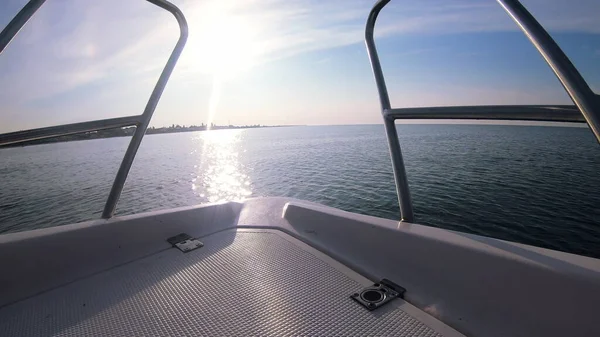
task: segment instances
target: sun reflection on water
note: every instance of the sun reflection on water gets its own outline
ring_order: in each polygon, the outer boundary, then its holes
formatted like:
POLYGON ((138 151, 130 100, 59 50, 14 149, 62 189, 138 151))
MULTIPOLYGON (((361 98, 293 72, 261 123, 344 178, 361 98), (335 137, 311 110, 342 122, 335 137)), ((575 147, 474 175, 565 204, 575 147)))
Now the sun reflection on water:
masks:
POLYGON ((201 147, 198 169, 198 174, 192 181, 192 188, 198 196, 209 202, 216 202, 236 200, 241 200, 252 195, 250 177, 245 173, 245 169, 240 161, 239 155, 242 150, 242 137, 244 130, 210 130, 212 131, 201 132, 198 140, 201 147))

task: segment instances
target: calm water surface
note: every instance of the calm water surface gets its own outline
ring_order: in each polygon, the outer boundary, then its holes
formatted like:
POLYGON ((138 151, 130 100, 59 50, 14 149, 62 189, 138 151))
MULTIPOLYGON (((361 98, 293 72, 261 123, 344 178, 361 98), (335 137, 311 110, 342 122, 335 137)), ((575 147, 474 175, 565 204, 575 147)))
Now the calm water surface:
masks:
MULTIPOLYGON (((600 148, 587 128, 513 126, 449 125, 398 125, 399 133, 410 182, 417 223, 526 243, 600 258, 600 148)), ((287 196, 316 202, 354 212, 393 219, 397 219, 399 213, 383 125, 272 128, 152 135, 145 137, 120 200, 117 213, 121 215, 203 203, 263 196, 287 196)), ((0 149, 0 234, 65 224, 98 218, 128 142, 128 137, 0 149)))

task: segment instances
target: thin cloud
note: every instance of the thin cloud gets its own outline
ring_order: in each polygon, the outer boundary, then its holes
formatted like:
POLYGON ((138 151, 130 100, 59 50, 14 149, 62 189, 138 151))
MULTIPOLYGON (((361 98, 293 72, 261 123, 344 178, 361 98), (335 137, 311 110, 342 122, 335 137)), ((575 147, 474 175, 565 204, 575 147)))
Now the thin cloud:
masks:
MULTIPOLYGON (((163 65, 177 33, 171 18, 163 16, 152 6, 112 0, 100 2, 92 1, 48 2, 21 34, 18 49, 22 49, 25 59, 17 63, 17 67, 29 73, 37 74, 36 78, 50 78, 43 83, 47 91, 33 96, 44 97, 70 90, 79 86, 114 77, 132 76, 158 71, 163 65)), ((200 26, 212 14, 211 7, 218 7, 224 17, 236 17, 251 25, 256 32, 251 43, 256 46, 256 62, 261 63, 294 56, 303 53, 362 43, 365 18, 371 5, 370 1, 286 1, 280 0, 260 1, 256 0, 246 1, 217 0, 200 4, 194 0, 179 3, 188 16, 191 32, 187 49, 197 49, 208 55, 212 50, 202 50, 204 46, 195 46, 199 30, 193 27, 200 26)), ((495 2, 430 0, 415 2, 392 2, 382 14, 376 31, 380 37, 404 34, 424 33, 428 34, 515 30, 516 26, 495 2)), ((594 14, 600 12, 600 6, 593 2, 585 3, 599 11, 583 10, 566 2, 558 1, 549 6, 546 1, 530 0, 525 2, 551 30, 600 33, 600 27, 594 14), (558 10, 561 15, 552 17, 558 10)), ((186 50, 181 63, 184 68, 197 61, 185 56, 196 56, 186 50)), ((17 83, 14 89, 22 89, 17 83)))
MULTIPOLYGON (((113 92, 139 85, 149 92, 172 48, 177 37, 177 26, 170 15, 143 1, 108 0, 104 1, 82 0, 48 1, 0 58, 1 85, 0 100, 9 101, 16 110, 43 104, 56 97, 81 89, 113 92)), ((175 1, 186 14, 191 29, 188 44, 174 75, 174 79, 195 78, 209 75, 214 66, 206 56, 214 52, 204 44, 211 35, 223 33, 218 31, 205 31, 216 26, 205 25, 218 15, 225 27, 231 22, 237 22, 243 34, 229 33, 239 39, 242 35, 243 50, 225 41, 216 41, 233 57, 252 59, 254 64, 266 63, 309 52, 345 46, 363 42, 365 20, 373 1, 259 0, 240 1, 228 0, 202 1, 175 1)), ((425 1, 393 1, 382 13, 376 28, 377 38, 402 35, 427 34, 446 34, 493 31, 516 31, 517 27, 494 1, 465 1, 429 0, 425 1)), ((525 4, 551 32, 559 31, 600 33, 597 15, 600 11, 600 1, 582 1, 575 5, 567 1, 553 1, 551 7, 546 0, 526 0, 525 4)), ((0 4, 0 12, 7 13, 4 9, 14 9, 25 2, 13 0, 0 4)), ((7 23, 6 15, 2 15, 0 22, 7 23)))

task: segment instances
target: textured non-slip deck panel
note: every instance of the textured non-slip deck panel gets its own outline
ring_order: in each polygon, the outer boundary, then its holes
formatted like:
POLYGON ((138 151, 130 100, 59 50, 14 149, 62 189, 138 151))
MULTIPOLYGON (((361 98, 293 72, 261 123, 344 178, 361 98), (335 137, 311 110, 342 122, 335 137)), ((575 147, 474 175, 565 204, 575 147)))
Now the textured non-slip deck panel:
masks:
POLYGON ((362 288, 360 284, 308 251, 273 232, 247 232, 225 231, 202 239, 205 247, 185 254, 173 248, 140 260, 107 271, 0 309, 0 336, 169 336, 250 336, 441 336, 430 328, 403 311, 392 306, 371 312, 357 304, 348 296, 362 288))

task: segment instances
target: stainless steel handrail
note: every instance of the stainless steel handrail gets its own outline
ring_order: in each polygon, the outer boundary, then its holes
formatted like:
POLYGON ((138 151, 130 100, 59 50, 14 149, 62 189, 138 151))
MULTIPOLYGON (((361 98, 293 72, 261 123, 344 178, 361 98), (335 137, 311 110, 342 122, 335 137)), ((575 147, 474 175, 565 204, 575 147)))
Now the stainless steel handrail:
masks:
POLYGON ((113 216, 118 201, 134 159, 153 114, 164 89, 182 51, 187 40, 188 34, 188 26, 184 15, 179 8, 167 1, 163 0, 146 0, 172 13, 177 20, 180 30, 180 36, 169 58, 149 99, 142 115, 142 119, 140 124, 136 129, 116 176, 102 214, 102 218, 109 218, 113 216))
POLYGON ((575 104, 575 106, 473 106, 451 107, 411 108, 391 108, 388 92, 374 40, 374 26, 380 12, 391 0, 380 0, 375 3, 368 17, 365 30, 365 41, 368 54, 378 91, 380 104, 388 140, 402 220, 410 222, 414 221, 410 191, 395 124, 395 119, 468 119, 557 121, 564 122, 587 122, 598 142, 600 142, 600 96, 594 93, 561 49, 545 30, 526 9, 522 6, 518 0, 497 0, 519 26, 547 62, 575 104))
POLYGON ((600 142, 600 97, 593 92, 587 83, 562 50, 545 29, 541 25, 518 0, 497 0, 498 2, 518 25, 545 60, 559 80, 569 95, 584 117, 595 136, 598 142, 600 142))
MULTIPOLYGON (((135 156, 168 80, 186 43, 188 35, 188 26, 184 15, 178 7, 165 0, 145 0, 172 13, 178 22, 180 32, 180 36, 151 94, 144 111, 141 115, 70 124, 8 133, 0 135, 0 145, 13 144, 39 139, 128 126, 136 126, 136 128, 113 183, 102 214, 102 218, 109 218, 113 216, 118 201, 135 156)), ((46 0, 30 0, 0 34, 0 54, 30 18, 46 0)))
POLYGON ((139 123, 140 116, 129 116, 127 117, 123 117, 85 122, 48 127, 27 130, 1 134, 0 137, 0 145, 16 144, 28 141, 34 140, 68 135, 88 132, 121 127, 137 126, 139 123))
POLYGON ((12 40, 16 34, 20 31, 25 24, 37 11, 46 0, 32 0, 27 3, 2 31, 0 34, 0 54, 5 49, 12 40))
POLYGON ((410 191, 406 172, 394 118, 387 118, 384 113, 391 108, 390 101, 383 73, 374 40, 374 26, 380 11, 391 0, 379 0, 374 6, 368 16, 365 32, 365 40, 368 54, 378 90, 381 109, 384 119, 384 125, 386 132, 391 159, 400 210, 401 216, 401 221, 413 222, 414 218, 410 191))
POLYGON ((498 106, 491 105, 489 106, 458 106, 436 107, 402 108, 386 109, 383 113, 385 118, 402 119, 462 119, 493 120, 516 120, 539 121, 566 122, 585 122, 584 116, 580 113, 576 106, 540 106, 530 105, 498 106))

